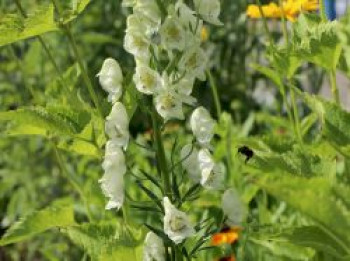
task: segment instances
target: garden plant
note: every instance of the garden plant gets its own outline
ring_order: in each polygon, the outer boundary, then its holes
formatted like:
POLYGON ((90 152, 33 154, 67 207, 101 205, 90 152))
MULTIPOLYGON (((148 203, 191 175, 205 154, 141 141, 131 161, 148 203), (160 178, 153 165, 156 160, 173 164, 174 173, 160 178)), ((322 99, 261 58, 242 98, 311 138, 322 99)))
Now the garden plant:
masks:
POLYGON ((332 22, 327 18, 324 0, 281 0, 275 1, 213 0, 3 0, 0 6, 0 260, 189 261, 193 260, 270 261, 288 260, 305 261, 350 261, 350 114, 345 96, 350 86, 350 13, 332 22))

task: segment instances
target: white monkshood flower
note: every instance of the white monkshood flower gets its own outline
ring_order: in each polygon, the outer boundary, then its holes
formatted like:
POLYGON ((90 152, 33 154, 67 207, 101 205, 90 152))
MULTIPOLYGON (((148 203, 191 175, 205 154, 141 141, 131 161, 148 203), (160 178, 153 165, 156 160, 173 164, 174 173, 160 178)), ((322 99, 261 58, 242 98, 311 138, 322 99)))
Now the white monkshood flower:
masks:
POLYGON ((161 77, 158 72, 144 65, 138 65, 136 68, 136 72, 133 78, 134 82, 136 86, 137 90, 145 94, 151 95, 161 90, 163 86, 163 81, 161 77))
POLYGON ((240 226, 246 214, 246 209, 236 189, 232 188, 227 190, 226 190, 222 197, 222 208, 224 213, 227 217, 227 222, 226 220, 227 225, 232 226, 240 226))
POLYGON ((183 120, 184 118, 183 107, 183 101, 179 95, 177 94, 172 90, 168 89, 164 89, 159 93, 155 96, 154 101, 156 109, 159 115, 161 115, 164 120, 166 121, 172 119, 178 119, 183 120))
POLYGON ((203 50, 197 45, 195 44, 193 47, 186 51, 180 60, 179 64, 178 66, 181 71, 187 73, 188 76, 192 76, 197 78, 200 80, 205 80, 205 71, 207 63, 207 56, 203 50))
POLYGON ((194 235, 195 231, 189 220, 188 216, 183 212, 178 210, 176 207, 172 205, 168 197, 164 197, 163 202, 165 212, 164 221, 164 231, 172 241, 176 244, 183 242, 183 240, 194 235))
POLYGON ((224 165, 219 163, 219 164, 215 163, 208 149, 201 149, 198 154, 199 167, 201 171, 201 185, 206 188, 212 190, 217 190, 222 189, 225 177, 225 172, 224 165))
POLYGON ((178 1, 175 6, 175 10, 178 12, 179 16, 179 20, 184 27, 193 30, 196 28, 197 20, 197 19, 194 14, 196 13, 184 3, 182 1, 178 1))
POLYGON ((110 113, 106 118, 105 127, 105 131, 109 138, 111 139, 120 146, 126 149, 127 146, 129 141, 129 136, 130 136, 128 128, 129 126, 129 121, 127 113, 125 108, 123 104, 119 102, 118 102, 114 104, 110 113))
POLYGON ((222 22, 220 22, 219 18, 218 18, 220 14, 220 1, 218 0, 194 0, 195 8, 196 10, 205 21, 212 24, 217 25, 222 25, 222 22))
POLYGON ((165 261, 165 250, 164 245, 162 239, 152 232, 148 232, 146 236, 144 244, 143 261, 165 261))
POLYGON ((194 85, 194 80, 196 80, 192 77, 185 76, 172 86, 179 94, 187 95, 191 95, 194 85))
POLYGON ((145 60, 149 59, 150 54, 149 52, 149 48, 150 44, 145 37, 145 36, 140 33, 135 32, 131 31, 127 31, 125 35, 124 42, 124 49, 128 52, 132 54, 136 57, 140 59, 145 60))
POLYGON ((183 167, 187 172, 191 180, 196 183, 199 183, 201 179, 201 172, 199 166, 198 156, 198 152, 197 148, 195 148, 193 144, 186 144, 182 149, 180 154, 181 154, 182 165, 183 167))
POLYGON ((159 23, 159 22, 161 19, 161 13, 156 2, 156 0, 137 0, 137 2, 133 10, 135 14, 141 15, 140 14, 145 16, 152 20, 155 23, 159 23))
POLYGON ((122 0, 122 6, 125 7, 132 7, 136 4, 136 0, 122 0))
POLYGON ((103 89, 109 94, 108 99, 111 103, 116 101, 121 97, 122 93, 122 87, 123 77, 121 69, 118 62, 112 58, 107 58, 104 62, 100 71, 97 75, 99 77, 99 81, 103 89))
POLYGON ((200 144, 203 146, 208 146, 214 134, 215 122, 211 117, 209 112, 203 107, 198 107, 198 108, 194 110, 191 116, 190 120, 190 124, 192 131, 198 142, 200 144))
POLYGON ((106 149, 105 156, 102 166, 104 170, 104 175, 99 181, 101 185, 102 190, 105 196, 109 198, 109 202, 107 204, 105 208, 108 209, 116 208, 119 209, 122 205, 124 201, 124 182, 123 177, 126 171, 125 158, 123 152, 116 142, 112 140, 109 140, 106 145, 106 149))
POLYGON ((162 43, 165 49, 170 50, 176 49, 181 51, 184 49, 186 41, 186 35, 179 20, 174 17, 167 17, 160 30, 161 40, 162 43))

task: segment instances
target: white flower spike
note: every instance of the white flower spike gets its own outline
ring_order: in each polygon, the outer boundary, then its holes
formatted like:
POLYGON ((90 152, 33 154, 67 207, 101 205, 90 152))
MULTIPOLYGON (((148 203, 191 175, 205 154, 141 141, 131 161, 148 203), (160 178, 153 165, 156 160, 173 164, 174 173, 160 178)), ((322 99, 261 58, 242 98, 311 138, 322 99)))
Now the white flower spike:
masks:
POLYGON ((188 216, 184 212, 180 211, 173 206, 168 198, 169 197, 164 197, 163 201, 165 213, 164 220, 164 231, 172 241, 176 244, 182 243, 185 239, 194 235, 195 231, 189 220, 188 216))
POLYGON ((123 104, 119 102, 118 102, 113 105, 113 106, 111 111, 109 115, 107 116, 105 124, 105 131, 109 138, 111 139, 117 144, 125 149, 127 149, 126 148, 128 144, 130 135, 128 129, 129 125, 129 121, 127 113, 125 108, 123 104))
POLYGON ((211 117, 209 112, 203 107, 198 107, 198 108, 194 110, 191 116, 190 121, 190 125, 193 133, 197 140, 200 145, 204 146, 208 146, 214 134, 215 122, 211 117))
POLYGON ((222 197, 222 208, 224 213, 227 217, 227 222, 226 220, 227 225, 232 226, 240 226, 246 214, 246 209, 236 189, 232 188, 227 190, 226 190, 222 197))
POLYGON ((146 236, 144 244, 143 261, 165 261, 165 250, 164 245, 162 239, 152 232, 148 232, 146 236))
POLYGON ((105 196, 109 198, 109 201, 106 206, 106 209, 111 209, 115 208, 119 209, 123 204, 124 200, 124 182, 123 177, 126 171, 125 158, 123 152, 118 144, 114 140, 109 140, 106 145, 105 157, 102 166, 105 172, 103 176, 99 181, 101 185, 102 190, 105 196))
POLYGON ((198 156, 198 152, 197 148, 195 148, 193 144, 187 144, 182 148, 181 153, 181 159, 183 160, 182 165, 185 170, 186 170, 191 180, 196 183, 199 183, 201 179, 201 172, 199 166, 198 156))
POLYGON ((97 75, 99 79, 100 84, 105 91, 109 93, 108 99, 109 101, 114 103, 115 101, 119 100, 122 94, 122 87, 123 77, 121 69, 118 62, 112 58, 107 58, 103 63, 102 67, 100 71, 97 75))
POLYGON ((201 149, 198 154, 199 167, 201 171, 201 185, 206 188, 212 190, 219 190, 223 188, 224 181, 225 177, 225 170, 224 165, 219 163, 219 164, 215 163, 208 149, 201 149))
POLYGON ((223 23, 219 21, 220 9, 220 1, 218 0, 194 0, 195 8, 197 11, 206 22, 216 25, 223 25, 223 23))

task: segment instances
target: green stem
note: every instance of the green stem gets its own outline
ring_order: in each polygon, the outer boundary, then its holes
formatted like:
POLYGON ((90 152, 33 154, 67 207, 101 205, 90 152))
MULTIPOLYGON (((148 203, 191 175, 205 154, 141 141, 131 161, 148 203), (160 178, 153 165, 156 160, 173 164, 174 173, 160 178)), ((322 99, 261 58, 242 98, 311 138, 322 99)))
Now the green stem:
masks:
MULTIPOLYGON (((88 75, 87 69, 85 68, 84 63, 79 51, 74 37, 70 28, 68 24, 63 24, 63 29, 67 36, 76 60, 77 61, 82 74, 83 80, 88 90, 90 96, 101 117, 103 117, 103 112, 96 93, 94 89, 91 81, 88 75)), ((56 9, 59 16, 61 16, 62 12, 61 7, 57 1, 58 0, 51 0, 56 9)))
MULTIPOLYGON (((62 76, 61 70, 60 70, 58 65, 55 60, 53 55, 49 48, 45 42, 42 36, 38 35, 37 38, 42 46, 47 55, 55 70, 58 75, 60 80, 63 87, 66 87, 65 83, 64 85, 64 80, 62 76)), ((15 3, 22 16, 27 19, 27 15, 24 10, 19 0, 15 0, 15 3)))
POLYGON ((154 136, 154 140, 156 144, 158 164, 159 168, 161 172, 162 180, 163 182, 164 196, 166 196, 171 200, 172 193, 171 188, 171 183, 169 174, 169 170, 167 166, 167 164, 163 143, 162 138, 159 121, 159 117, 152 103, 151 106, 151 115, 153 128, 154 136))
POLYGON ((257 3, 259 10, 261 16, 263 20, 263 24, 265 32, 269 40, 271 46, 274 46, 274 42, 271 34, 269 30, 266 18, 262 8, 261 2, 260 0, 256 0, 257 2, 257 3))
POLYGON ((327 21, 327 17, 325 9, 325 0, 320 0, 319 7, 320 5, 320 13, 322 21, 325 22, 327 21))
POLYGON ((75 190, 76 190, 83 202, 86 210, 86 214, 90 222, 94 220, 93 216, 89 207, 88 201, 87 201, 81 188, 77 181, 75 181, 73 177, 72 178, 64 164, 64 162, 60 153, 55 143, 51 140, 50 141, 53 147, 57 160, 57 162, 60 168, 62 173, 75 190))
POLYGON ((332 69, 329 74, 330 74, 331 89, 333 98, 335 102, 339 105, 340 104, 340 100, 339 91, 337 87, 336 76, 336 70, 334 69, 332 69))
POLYGON ((221 111, 221 106, 218 93, 217 86, 215 81, 210 71, 211 70, 207 70, 207 76, 208 76, 211 89, 214 102, 217 116, 218 121, 220 119, 221 111))
POLYGON ((287 24, 286 18, 285 14, 283 10, 283 4, 282 0, 279 0, 279 5, 282 12, 282 29, 283 35, 285 42, 286 45, 288 45, 289 41, 288 35, 287 24))
POLYGON ((99 103, 97 95, 94 89, 83 62, 83 60, 80 54, 74 37, 68 25, 65 26, 65 31, 67 35, 72 48, 73 52, 78 63, 80 69, 82 73, 83 80, 85 84, 86 85, 91 98, 100 114, 102 118, 103 116, 102 108, 99 103))
POLYGON ((292 88, 290 89, 292 105, 293 109, 294 123, 295 125, 296 135, 301 145, 303 143, 300 124, 299 118, 299 114, 296 102, 294 88, 292 88))

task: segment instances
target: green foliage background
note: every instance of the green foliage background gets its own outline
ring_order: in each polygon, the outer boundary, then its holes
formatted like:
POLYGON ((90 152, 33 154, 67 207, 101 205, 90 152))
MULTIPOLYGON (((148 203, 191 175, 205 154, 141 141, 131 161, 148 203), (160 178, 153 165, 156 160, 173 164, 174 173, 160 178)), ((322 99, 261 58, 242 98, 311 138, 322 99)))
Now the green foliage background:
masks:
MULTIPOLYGON (((100 166, 105 142, 102 119, 90 98, 84 77, 64 29, 67 25, 71 30, 100 103, 102 116, 106 116, 110 108, 95 76, 106 57, 114 57, 119 61, 129 83, 133 72, 133 60, 122 48, 127 10, 122 8, 119 1, 78 1, 75 9, 69 0, 62 1, 63 15, 59 20, 50 1, 20 1, 28 18, 23 18, 12 1, 2 0, 0 6, 0 219, 0 260, 139 260, 142 253, 142 242, 146 230, 144 223, 155 227, 159 223, 154 212, 155 207, 139 187, 136 176, 154 172, 156 167, 151 160, 153 152, 138 145, 150 146, 149 125, 143 119, 135 100, 133 89, 129 88, 124 98, 130 115, 135 115, 131 128, 135 142, 131 143, 127 156, 132 161, 131 172, 137 175, 128 175, 128 197, 135 200, 123 209, 123 214, 104 210, 105 200, 96 181, 103 175, 100 166), (47 44, 57 64, 56 69, 40 42, 47 44)), ((292 26, 290 44, 266 44, 261 23, 248 21, 244 14, 247 2, 224 0, 222 4, 224 28, 208 28, 210 38, 205 44, 207 49, 212 51, 212 67, 213 79, 218 87, 223 113, 217 117, 219 122, 216 132, 215 159, 225 161, 228 174, 227 183, 238 188, 249 211, 248 218, 238 244, 197 252, 197 260, 211 260, 215 257, 234 253, 238 260, 306 260, 321 261, 350 260, 350 114, 338 104, 323 99, 318 94, 322 83, 334 69, 341 70, 349 76, 350 60, 350 14, 339 22, 325 22, 315 15, 304 15, 292 26), (269 90, 275 90, 276 99, 272 106, 264 106, 254 100, 252 94, 262 80, 269 90), (237 153, 237 149, 244 144, 254 150, 254 156, 246 165, 244 156, 237 153), (305 83, 299 78, 305 74, 311 81, 311 91, 307 93, 305 83), (285 99, 287 95, 295 95, 298 103, 295 107, 285 99)), ((219 229, 222 216, 218 197, 210 193, 201 191, 193 194, 194 209, 190 214, 199 219, 210 214, 217 216, 217 222, 211 225, 219 229)), ((165 145, 170 159, 189 138, 188 131, 175 122, 165 134, 165 145)), ((211 81, 206 81, 196 87, 196 97, 215 113, 210 87, 211 81)), ((280 29, 273 30, 273 39, 281 40, 280 29)), ((153 182, 143 182, 143 186, 155 192, 153 182)), ((195 249, 197 242, 190 242, 195 249)))

